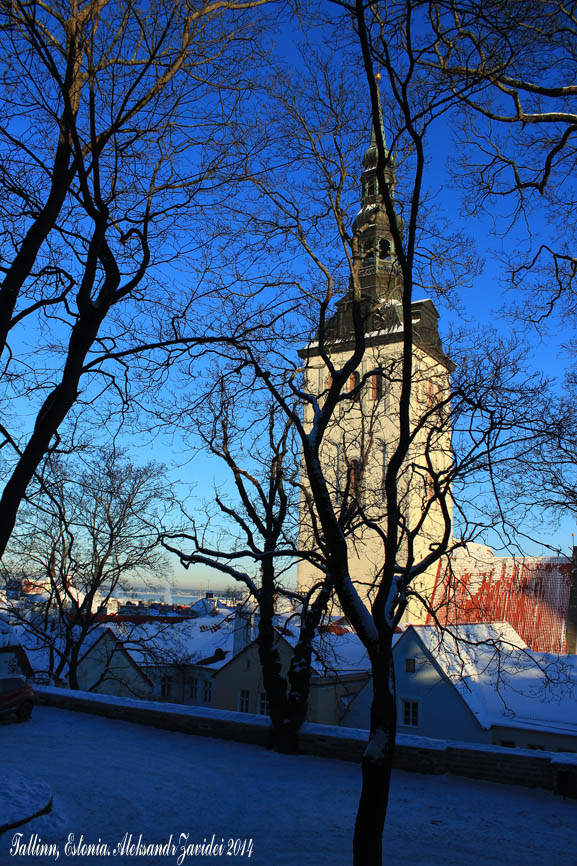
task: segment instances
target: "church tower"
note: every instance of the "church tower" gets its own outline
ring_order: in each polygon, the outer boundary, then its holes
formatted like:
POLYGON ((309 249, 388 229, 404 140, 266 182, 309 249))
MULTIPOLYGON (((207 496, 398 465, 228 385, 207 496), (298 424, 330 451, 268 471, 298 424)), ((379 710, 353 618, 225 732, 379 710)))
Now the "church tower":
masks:
MULTIPOLYGON (((352 227, 360 261, 358 271, 366 346, 362 362, 352 375, 326 434, 321 457, 335 508, 355 508, 358 515, 349 545, 350 574, 362 597, 369 603, 383 562, 383 539, 371 524, 386 528, 384 485, 388 462, 397 440, 404 326, 402 306, 403 284, 390 224, 378 187, 376 137, 373 129, 370 143, 363 159, 361 206, 352 227)), ((444 353, 438 332, 438 314, 432 301, 425 298, 412 303, 413 361, 411 412, 412 443, 398 480, 402 520, 401 559, 410 556, 418 563, 442 535, 445 525, 438 494, 442 487, 450 515, 451 505, 447 476, 451 463, 451 437, 448 399, 451 362, 444 353)), ((352 287, 337 301, 335 313, 325 324, 322 341, 334 367, 339 370, 350 357, 355 345, 352 316, 352 287)), ((305 390, 322 401, 330 384, 329 371, 323 359, 318 337, 300 352, 305 362, 305 390)), ((311 506, 304 487, 300 500, 300 549, 315 549, 311 506)), ((320 579, 320 574, 308 561, 301 561, 298 568, 298 589, 306 590, 320 579)), ((437 571, 422 575, 415 588, 426 595, 431 594, 437 571)), ((417 602, 411 602, 404 619, 423 623, 427 614, 417 602)), ((385 176, 389 191, 394 196, 394 161, 388 158, 385 176)), ((312 412, 308 404, 303 412, 306 426, 312 423, 312 412)))

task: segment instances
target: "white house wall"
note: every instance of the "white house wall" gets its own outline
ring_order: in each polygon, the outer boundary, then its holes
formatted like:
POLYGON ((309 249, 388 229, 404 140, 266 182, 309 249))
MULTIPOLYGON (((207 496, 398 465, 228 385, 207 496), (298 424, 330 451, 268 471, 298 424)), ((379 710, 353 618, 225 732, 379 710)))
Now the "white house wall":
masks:
MULTIPOLYGON (((398 732, 439 739, 445 739, 478 743, 488 743, 492 741, 491 732, 483 729, 456 691, 453 685, 438 669, 417 639, 407 632, 398 642, 394 650, 398 721, 398 732), (419 709, 419 722, 417 726, 403 724, 404 709, 403 701, 417 702, 419 709), (415 673, 408 673, 405 669, 405 659, 415 659, 415 673)), ((355 728, 368 728, 373 684, 369 682, 352 703, 343 721, 344 726, 355 728)))
POLYGON ((77 675, 80 689, 118 696, 146 697, 150 695, 151 689, 144 676, 110 636, 104 635, 90 650, 79 663, 77 675))

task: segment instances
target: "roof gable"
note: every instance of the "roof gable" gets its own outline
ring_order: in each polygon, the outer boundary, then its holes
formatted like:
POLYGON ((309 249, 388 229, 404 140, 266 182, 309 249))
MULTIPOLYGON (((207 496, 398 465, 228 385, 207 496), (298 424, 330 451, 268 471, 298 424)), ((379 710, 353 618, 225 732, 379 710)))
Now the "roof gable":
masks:
POLYGON ((485 730, 495 726, 509 726, 577 734, 577 658, 533 653, 527 649, 511 627, 505 623, 487 623, 455 627, 442 633, 432 626, 406 629, 414 635, 435 666, 452 685, 485 730))

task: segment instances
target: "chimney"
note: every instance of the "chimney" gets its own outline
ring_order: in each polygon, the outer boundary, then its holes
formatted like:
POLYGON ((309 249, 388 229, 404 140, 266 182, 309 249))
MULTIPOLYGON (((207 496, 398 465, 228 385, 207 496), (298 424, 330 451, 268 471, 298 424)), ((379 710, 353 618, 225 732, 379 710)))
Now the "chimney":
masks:
POLYGON ((235 612, 233 630, 233 656, 235 656, 245 648, 250 643, 252 638, 251 617, 251 613, 243 608, 242 605, 237 605, 235 612))

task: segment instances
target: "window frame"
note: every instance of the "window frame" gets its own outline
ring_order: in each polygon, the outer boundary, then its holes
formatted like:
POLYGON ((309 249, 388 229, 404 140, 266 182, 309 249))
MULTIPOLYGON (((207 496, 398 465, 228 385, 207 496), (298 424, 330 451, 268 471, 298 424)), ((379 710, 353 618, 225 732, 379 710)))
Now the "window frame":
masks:
POLYGON ((353 402, 360 402, 360 387, 361 379, 360 374, 358 370, 355 370, 349 375, 348 386, 349 393, 353 402))
POLYGON ((386 238, 380 238, 378 246, 378 257, 380 261, 387 261, 391 259, 392 251, 392 243, 390 239, 386 238), (385 243, 387 245, 386 250, 386 255, 383 255, 385 243))
POLYGON ((361 458, 354 458, 350 460, 349 471, 350 475, 349 490, 349 496, 359 503, 361 502, 362 492, 362 474, 363 470, 361 458))
POLYGON ((203 682, 202 703, 206 705, 211 705, 213 700, 213 683, 211 679, 204 679, 203 682))
POLYGON ((260 691, 259 696, 258 711, 260 715, 266 716, 270 716, 270 701, 266 691, 260 691))
POLYGON ((381 400, 383 395, 383 376, 379 373, 374 373, 371 375, 370 386, 370 392, 371 400, 377 402, 381 400))
POLYGON ((198 702, 199 684, 199 679, 196 677, 191 677, 189 683, 189 696, 192 701, 198 702))
POLYGON ((402 709, 403 727, 419 728, 421 725, 420 701, 408 698, 402 698, 402 709))

